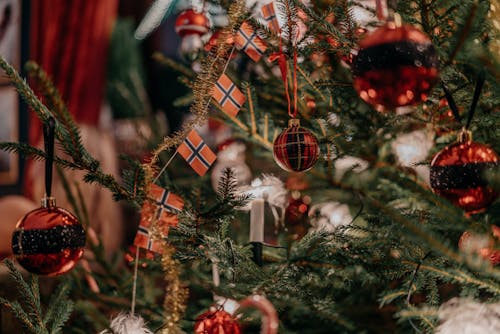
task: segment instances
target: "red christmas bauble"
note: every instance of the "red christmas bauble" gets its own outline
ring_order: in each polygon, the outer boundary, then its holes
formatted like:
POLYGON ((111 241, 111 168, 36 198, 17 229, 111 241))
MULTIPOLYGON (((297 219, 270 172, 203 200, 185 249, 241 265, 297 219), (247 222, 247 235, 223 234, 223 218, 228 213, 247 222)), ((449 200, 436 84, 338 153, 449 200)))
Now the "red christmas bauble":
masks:
POLYGON ((459 241, 458 245, 460 250, 467 252, 473 252, 479 255, 483 258, 489 260, 492 265, 500 264, 500 251, 494 248, 495 244, 494 237, 500 242, 500 228, 492 224, 492 233, 494 238, 489 237, 489 236, 483 239, 482 236, 478 236, 471 232, 465 231, 462 235, 459 241), (487 242, 483 243, 483 240, 487 242))
POLYGON ((59 275, 67 272, 72 269, 83 255, 86 237, 85 232, 81 224, 74 215, 62 208, 51 205, 47 205, 29 212, 22 218, 18 222, 12 237, 12 250, 19 264, 28 271, 35 274, 53 276, 59 275))
POLYGON ((240 334, 241 330, 240 326, 235 318, 230 315, 230 314, 223 310, 216 310, 214 311, 208 311, 204 313, 197 317, 194 329, 194 334, 240 334))
POLYGON ((481 211, 494 201, 498 195, 493 188, 489 186, 483 176, 484 172, 488 169, 497 167, 499 158, 497 154, 489 146, 482 144, 473 142, 469 139, 465 139, 446 147, 435 155, 431 163, 430 174, 430 182, 434 192, 446 198, 469 213, 473 213, 481 211))
POLYGON ((394 22, 389 22, 366 36, 359 44, 359 50, 353 62, 352 67, 354 79, 354 87, 362 99, 373 106, 378 112, 403 106, 416 104, 427 99, 428 93, 438 78, 438 57, 429 37, 411 25, 396 26, 394 22))
POLYGON ((283 169, 290 172, 294 171, 296 172, 305 171, 313 167, 319 156, 319 147, 317 139, 312 132, 300 126, 299 120, 295 119, 291 119, 289 122, 289 126, 280 133, 274 141, 273 146, 273 152, 276 163, 283 169))
POLYGON ((209 31, 210 24, 209 20, 205 14, 201 12, 197 12, 192 9, 187 9, 179 14, 176 20, 175 25, 175 30, 178 35, 182 37, 189 35, 196 35, 201 36, 205 34, 209 31))
POLYGON ((309 209, 309 205, 311 202, 311 198, 308 196, 301 197, 299 192, 294 192, 289 200, 289 203, 285 211, 285 225, 289 233, 293 239, 298 240, 302 238, 307 232, 309 227, 309 218, 308 213, 309 209))

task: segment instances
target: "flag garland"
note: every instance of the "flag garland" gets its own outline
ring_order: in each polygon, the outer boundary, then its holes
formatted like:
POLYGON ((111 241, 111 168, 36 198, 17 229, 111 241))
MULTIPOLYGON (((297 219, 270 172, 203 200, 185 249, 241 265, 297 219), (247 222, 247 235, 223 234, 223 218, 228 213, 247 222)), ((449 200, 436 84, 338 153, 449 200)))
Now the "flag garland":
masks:
POLYGON ((177 226, 178 220, 176 212, 181 211, 184 205, 184 201, 178 196, 159 186, 152 184, 148 195, 153 201, 146 200, 143 205, 141 211, 141 218, 137 233, 134 241, 134 245, 155 252, 161 252, 161 243, 153 238, 152 224, 156 222, 156 226, 163 237, 167 236, 170 227, 177 226))
POLYGON ((185 139, 178 147, 177 151, 186 161, 191 167, 198 175, 203 176, 208 170, 216 159, 216 156, 212 150, 207 146, 203 140, 195 130, 192 130, 185 139))
POLYGON ((222 75, 216 83, 212 92, 212 96, 221 106, 224 112, 233 117, 236 117, 237 114, 246 100, 245 96, 240 90, 231 80, 226 74, 222 74, 222 75))
POLYGON ((273 3, 272 2, 268 4, 263 6, 262 6, 261 10, 262 16, 264 20, 267 24, 269 29, 274 32, 279 34, 281 30, 277 18, 273 3))
POLYGON ((257 33, 249 23, 243 22, 235 37, 235 44, 238 50, 243 50, 253 61, 258 62, 263 55, 267 48, 267 46, 263 39, 259 37, 257 33))

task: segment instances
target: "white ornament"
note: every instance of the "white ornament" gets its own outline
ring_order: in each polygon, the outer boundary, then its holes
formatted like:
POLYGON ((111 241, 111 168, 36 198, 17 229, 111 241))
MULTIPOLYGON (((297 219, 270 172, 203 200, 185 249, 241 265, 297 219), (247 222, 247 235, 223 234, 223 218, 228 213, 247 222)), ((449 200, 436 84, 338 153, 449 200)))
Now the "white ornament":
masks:
POLYGON ((344 175, 347 171, 351 170, 356 173, 360 173, 368 168, 369 164, 368 162, 362 159, 356 157, 350 156, 344 156, 334 160, 335 174, 335 180, 337 181, 341 180, 344 175))
POLYGON ((98 334, 153 334, 153 332, 146 328, 144 319, 140 316, 128 313, 121 313, 112 320, 110 326, 110 330, 104 330, 98 334))
POLYGON ((441 306, 438 314, 441 324, 437 329, 436 334, 475 334, 500 333, 500 303, 490 304, 479 303, 470 299, 458 298, 453 298, 441 306))
POLYGON ((309 211, 310 223, 312 227, 309 231, 325 231, 332 232, 336 230, 339 226, 344 226, 350 224, 352 221, 352 216, 349 209, 348 205, 337 202, 332 201, 313 205, 309 211))
POLYGON ((434 139, 435 133, 431 130, 426 129, 422 130, 418 130, 408 133, 399 135, 392 143, 391 146, 392 150, 396 157, 399 164, 406 167, 414 167, 425 160, 434 144, 434 139))

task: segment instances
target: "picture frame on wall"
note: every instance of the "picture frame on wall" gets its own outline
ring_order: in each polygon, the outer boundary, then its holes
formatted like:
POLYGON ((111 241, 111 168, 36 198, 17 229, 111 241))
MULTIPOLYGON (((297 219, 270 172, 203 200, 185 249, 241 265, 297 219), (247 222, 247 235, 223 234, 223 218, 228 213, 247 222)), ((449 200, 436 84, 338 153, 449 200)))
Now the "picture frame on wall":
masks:
MULTIPOLYGON (((0 55, 19 72, 23 75, 22 65, 28 59, 29 33, 29 0, 0 0, 0 55)), ((4 72, 0 68, 0 142, 27 142, 27 109, 24 103, 21 102, 19 95, 4 72)), ((24 162, 19 155, 0 150, 0 195, 18 193, 22 193, 22 179, 24 162)))

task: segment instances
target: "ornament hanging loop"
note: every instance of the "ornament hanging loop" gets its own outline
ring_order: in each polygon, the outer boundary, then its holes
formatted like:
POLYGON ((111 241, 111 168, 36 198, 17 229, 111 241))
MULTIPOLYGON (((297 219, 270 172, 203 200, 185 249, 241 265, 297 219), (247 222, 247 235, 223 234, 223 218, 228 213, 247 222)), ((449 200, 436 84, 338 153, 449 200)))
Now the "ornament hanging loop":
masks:
POLYGON ((457 136, 457 142, 462 143, 468 143, 472 141, 472 132, 465 127, 463 127, 457 136))
POLYGON ((55 128, 55 120, 53 117, 49 117, 47 121, 43 126, 44 146, 46 155, 45 166, 45 188, 46 192, 45 197, 42 201, 42 206, 46 207, 55 206, 55 198, 51 197, 52 181, 54 154, 55 128))
POLYGON ((475 112, 477 104, 479 100, 483 85, 484 85, 485 79, 485 74, 484 70, 481 70, 478 76, 474 93, 468 116, 467 122, 465 126, 465 129, 469 129, 470 127, 471 122, 475 112))

